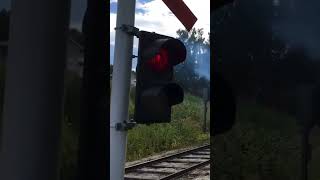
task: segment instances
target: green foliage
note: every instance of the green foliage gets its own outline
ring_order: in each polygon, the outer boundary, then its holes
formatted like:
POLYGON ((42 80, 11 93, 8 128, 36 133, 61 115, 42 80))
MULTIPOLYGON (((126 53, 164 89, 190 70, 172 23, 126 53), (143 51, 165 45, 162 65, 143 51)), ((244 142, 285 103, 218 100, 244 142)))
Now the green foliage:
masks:
POLYGON ((77 161, 78 149, 79 125, 80 116, 81 94, 81 80, 79 76, 75 73, 67 70, 65 78, 65 93, 64 118, 62 122, 62 152, 61 173, 61 177, 63 180, 74 179, 75 177, 77 161))
POLYGON ((135 86, 130 88, 130 92, 129 97, 130 95, 130 101, 132 101, 134 105, 135 100, 136 88, 135 86))
POLYGON ((68 118, 65 118, 62 124, 62 157, 61 172, 61 176, 62 180, 65 180, 74 179, 76 174, 77 157, 78 153, 78 137, 79 133, 74 126, 70 121, 68 118))
POLYGON ((255 104, 249 103, 240 103, 237 118, 237 122, 234 128, 229 132, 211 139, 211 141, 214 145, 214 160, 215 164, 214 169, 214 179, 246 179, 250 180, 257 179, 288 179, 293 180, 299 178, 300 162, 299 156, 300 151, 299 140, 299 129, 296 124, 295 119, 287 115, 279 113, 255 104))
MULTIPOLYGON (((179 105, 173 107, 172 119, 173 119, 171 123, 147 125, 139 125, 133 129, 128 132, 127 157, 127 161, 131 161, 139 159, 157 153, 187 146, 201 144, 209 141, 209 134, 202 132, 202 115, 203 111, 201 107, 201 100, 198 98, 190 95, 186 95, 183 103, 179 105)), ((129 113, 131 117, 133 113, 133 105, 130 100, 129 113)))
POLYGON ((133 119, 134 112, 135 96, 135 87, 131 87, 129 95, 130 100, 129 98, 129 119, 133 119))
POLYGON ((81 85, 82 83, 80 78, 78 74, 73 72, 68 71, 66 74, 65 81, 65 95, 64 99, 65 103, 64 108, 65 118, 70 122, 68 123, 72 123, 74 127, 78 127, 79 125, 80 114, 81 98, 81 85))

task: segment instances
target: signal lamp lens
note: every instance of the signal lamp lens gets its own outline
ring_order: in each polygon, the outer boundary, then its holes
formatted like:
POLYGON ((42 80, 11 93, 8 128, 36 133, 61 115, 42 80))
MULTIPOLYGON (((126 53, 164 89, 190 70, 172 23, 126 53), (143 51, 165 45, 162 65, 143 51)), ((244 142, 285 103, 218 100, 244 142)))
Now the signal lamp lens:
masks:
POLYGON ((169 39, 171 40, 167 40, 163 45, 163 48, 166 48, 168 51, 168 55, 170 64, 174 66, 185 61, 186 57, 186 48, 185 46, 180 40, 176 39, 169 39))
POLYGON ((157 54, 153 57, 151 59, 148 63, 149 67, 153 69, 154 71, 161 72, 167 70, 169 66, 169 55, 167 49, 163 48, 161 48, 157 54))

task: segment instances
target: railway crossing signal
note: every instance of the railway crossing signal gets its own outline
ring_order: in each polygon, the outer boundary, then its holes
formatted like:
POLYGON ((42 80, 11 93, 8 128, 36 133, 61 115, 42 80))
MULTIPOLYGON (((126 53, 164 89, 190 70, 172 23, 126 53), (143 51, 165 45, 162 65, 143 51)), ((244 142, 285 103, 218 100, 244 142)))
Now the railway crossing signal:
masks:
POLYGON ((184 91, 180 86, 173 81, 173 68, 184 61, 186 57, 186 49, 184 45, 180 40, 170 37, 154 33, 143 31, 139 31, 139 39, 138 62, 136 69, 137 76, 136 83, 135 110, 134 119, 136 123, 145 124, 171 122, 171 106, 181 103, 184 97, 184 91))

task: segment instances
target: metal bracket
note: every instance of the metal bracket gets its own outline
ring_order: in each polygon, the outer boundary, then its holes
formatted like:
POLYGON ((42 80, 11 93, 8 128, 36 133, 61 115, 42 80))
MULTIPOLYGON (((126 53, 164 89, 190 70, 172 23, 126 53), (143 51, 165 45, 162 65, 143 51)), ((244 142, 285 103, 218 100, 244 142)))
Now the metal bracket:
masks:
POLYGON ((132 35, 138 37, 140 36, 140 32, 139 29, 133 26, 124 24, 120 27, 115 27, 115 30, 121 30, 129 34, 130 35, 132 35))
POLYGON ((115 124, 115 127, 117 131, 127 131, 135 127, 133 126, 136 126, 136 122, 132 121, 128 121, 130 122, 119 123, 115 124))

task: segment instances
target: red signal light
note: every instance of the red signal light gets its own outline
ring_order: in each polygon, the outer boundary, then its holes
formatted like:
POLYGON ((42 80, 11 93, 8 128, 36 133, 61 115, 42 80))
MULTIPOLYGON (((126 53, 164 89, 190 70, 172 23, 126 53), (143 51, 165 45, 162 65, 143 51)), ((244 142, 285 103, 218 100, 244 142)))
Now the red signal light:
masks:
POLYGON ((150 59, 147 63, 149 67, 153 70, 157 72, 161 72, 167 70, 169 67, 169 53, 167 49, 163 48, 161 48, 157 54, 150 59))

